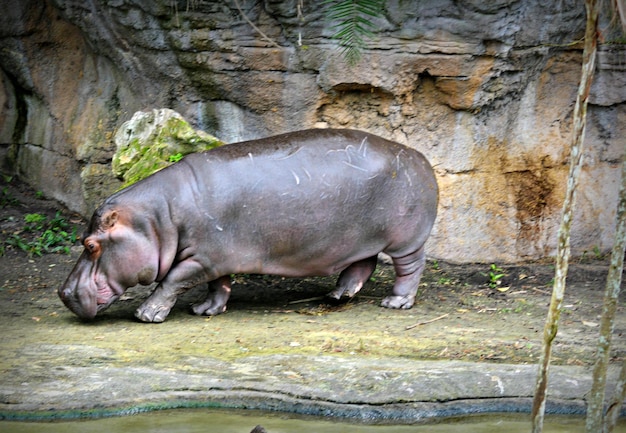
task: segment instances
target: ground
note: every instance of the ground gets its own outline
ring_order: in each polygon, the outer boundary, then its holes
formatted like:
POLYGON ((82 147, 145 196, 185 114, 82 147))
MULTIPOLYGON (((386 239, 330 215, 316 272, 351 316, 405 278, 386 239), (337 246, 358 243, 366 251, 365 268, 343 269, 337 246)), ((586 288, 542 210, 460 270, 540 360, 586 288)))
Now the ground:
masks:
MULTIPOLYGON (((16 388, 58 365, 91 368, 145 368, 194 372, 203 370, 201 359, 228 364, 282 356, 313 357, 328 356, 351 360, 360 359, 370 362, 387 359, 403 362, 426 361, 465 361, 492 364, 533 364, 537 362, 550 296, 553 267, 550 261, 512 265, 472 264, 457 265, 429 259, 415 306, 409 310, 382 309, 378 304, 391 287, 394 275, 392 266, 380 262, 372 281, 351 301, 341 305, 330 305, 322 296, 334 287, 334 278, 287 279, 273 276, 237 275, 227 313, 210 318, 191 315, 188 306, 204 296, 202 286, 181 297, 164 324, 143 324, 134 319, 133 312, 149 293, 149 288, 134 288, 92 322, 81 321, 65 308, 56 293, 73 266, 82 248, 77 243, 66 253, 31 256, 6 242, 11 238, 32 238, 35 234, 24 232, 24 215, 38 213, 53 218, 57 214, 81 233, 85 226, 84 219, 14 180, 1 185, 0 229, 4 247, 0 262, 0 327, 3 350, 0 356, 0 373, 6 376, 23 374, 32 379, 16 378, 16 388)), ((608 260, 591 251, 587 256, 572 260, 560 328, 552 356, 556 365, 587 367, 593 364, 608 260)), ((614 339, 611 363, 616 364, 626 355, 626 320, 622 293, 614 339)), ((6 391, 0 403, 17 404, 15 391, 6 391)))

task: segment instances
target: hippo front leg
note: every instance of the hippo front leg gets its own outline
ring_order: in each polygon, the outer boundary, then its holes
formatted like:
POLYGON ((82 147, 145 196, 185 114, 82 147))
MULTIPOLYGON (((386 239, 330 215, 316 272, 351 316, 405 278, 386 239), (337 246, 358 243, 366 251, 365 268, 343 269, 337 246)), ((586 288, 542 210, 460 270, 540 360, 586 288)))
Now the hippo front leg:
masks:
POLYGON ((169 271, 164 280, 160 283, 149 297, 138 308, 135 313, 136 318, 144 322, 160 323, 164 321, 175 304, 178 296, 191 288, 203 283, 211 279, 206 274, 203 267, 194 260, 188 259, 179 263, 169 271))
POLYGON ((413 306, 421 277, 425 266, 425 257, 424 248, 422 247, 415 252, 403 257, 392 257, 393 262, 396 274, 396 280, 393 288, 392 295, 385 297, 380 304, 385 308, 408 309, 413 306))
POLYGON ((211 316, 220 314, 226 311, 226 304, 230 296, 231 290, 231 281, 230 276, 224 276, 210 282, 209 285, 209 293, 205 301, 201 303, 195 304, 192 307, 193 312, 197 315, 204 315, 211 316))
POLYGON ((167 295, 167 290, 163 289, 163 287, 160 283, 147 300, 138 307, 135 313, 135 317, 143 322, 152 323, 160 323, 164 321, 169 314, 170 310, 175 304, 177 298, 177 294, 171 295, 167 295))

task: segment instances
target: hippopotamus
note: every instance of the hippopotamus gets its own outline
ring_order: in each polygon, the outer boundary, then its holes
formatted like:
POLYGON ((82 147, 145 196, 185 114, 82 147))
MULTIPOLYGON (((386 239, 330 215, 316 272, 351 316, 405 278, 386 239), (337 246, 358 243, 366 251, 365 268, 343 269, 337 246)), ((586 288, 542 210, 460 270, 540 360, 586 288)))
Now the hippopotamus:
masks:
POLYGON ((205 152, 188 155, 178 162, 112 195, 94 213, 82 238, 84 249, 75 266, 58 292, 65 305, 80 318, 91 319, 108 307, 131 286, 158 284, 134 315, 143 322, 164 322, 180 294, 195 286, 208 282, 208 297, 191 308, 196 315, 215 315, 224 312, 231 290, 230 276, 237 273, 278 275, 288 277, 339 275, 336 287, 327 296, 339 300, 354 296, 375 271, 378 253, 384 252, 391 257, 396 276, 391 294, 382 299, 382 307, 405 309, 412 307, 425 264, 425 244, 437 215, 438 188, 432 168, 424 156, 414 149, 365 132, 353 130, 311 129, 260 139, 225 145, 205 152))

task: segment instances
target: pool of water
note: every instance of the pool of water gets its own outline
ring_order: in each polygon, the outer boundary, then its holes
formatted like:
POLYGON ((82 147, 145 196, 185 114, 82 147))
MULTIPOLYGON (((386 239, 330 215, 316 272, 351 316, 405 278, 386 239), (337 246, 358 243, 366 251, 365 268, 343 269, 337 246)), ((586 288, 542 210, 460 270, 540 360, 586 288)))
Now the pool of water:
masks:
MULTIPOLYGON (((438 423, 411 425, 367 425, 309 417, 298 417, 289 415, 251 411, 228 411, 209 409, 169 410, 152 412, 128 416, 69 421, 33 422, 0 421, 0 431, 7 433, 90 433, 113 432, 136 433, 248 433, 257 425, 261 425, 270 433, 314 432, 319 433, 507 433, 526 433, 531 430, 530 417, 526 415, 490 415, 448 420, 438 423)), ((578 417, 547 416, 544 428, 544 433, 584 433, 584 418, 578 417)), ((626 419, 621 421, 614 433, 626 433, 626 419)))

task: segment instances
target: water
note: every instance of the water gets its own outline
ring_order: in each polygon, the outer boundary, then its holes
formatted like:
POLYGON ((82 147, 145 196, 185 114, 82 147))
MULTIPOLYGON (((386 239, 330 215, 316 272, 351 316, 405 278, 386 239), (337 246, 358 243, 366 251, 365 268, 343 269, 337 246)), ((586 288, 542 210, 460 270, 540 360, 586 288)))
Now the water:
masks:
MULTIPOLYGON (((24 422, 0 421, 0 430, 4 433, 90 433, 113 432, 136 433, 248 433, 257 425, 261 425, 270 433, 312 432, 317 433, 506 433, 527 433, 531 430, 530 415, 491 415, 452 420, 434 424, 404 425, 371 425, 355 424, 342 421, 251 411, 226 411, 210 409, 197 410, 172 410, 152 412, 129 416, 58 422, 24 422)), ((544 433, 584 433, 584 419, 580 417, 565 417, 547 416, 544 428, 544 433)), ((626 433, 626 419, 621 421, 614 433, 626 433)))

